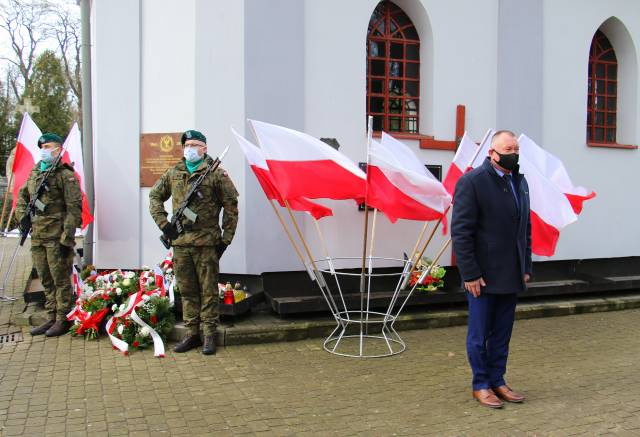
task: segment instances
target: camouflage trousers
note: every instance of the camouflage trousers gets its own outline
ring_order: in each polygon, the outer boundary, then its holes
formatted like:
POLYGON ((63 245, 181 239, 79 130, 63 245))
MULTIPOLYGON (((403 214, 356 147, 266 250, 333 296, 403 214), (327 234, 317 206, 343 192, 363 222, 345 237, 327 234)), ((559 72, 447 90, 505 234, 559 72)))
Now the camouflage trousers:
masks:
POLYGON ((189 330, 191 334, 198 334, 200 322, 202 322, 204 336, 214 335, 218 319, 218 285, 219 261, 213 246, 175 246, 173 258, 177 284, 182 300, 183 316, 184 324, 189 330))
POLYGON ((32 260, 45 291, 45 307, 50 319, 66 320, 66 314, 71 310, 73 303, 73 295, 71 283, 72 268, 73 262, 73 250, 69 250, 67 254, 62 245, 56 242, 52 242, 45 245, 31 246, 32 260))

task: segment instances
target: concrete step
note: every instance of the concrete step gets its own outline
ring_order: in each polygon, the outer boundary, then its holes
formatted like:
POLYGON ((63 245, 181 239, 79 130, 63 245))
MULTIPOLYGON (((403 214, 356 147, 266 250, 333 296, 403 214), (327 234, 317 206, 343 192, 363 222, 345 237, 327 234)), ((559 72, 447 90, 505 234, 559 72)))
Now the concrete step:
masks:
MULTIPOLYGON (((218 343, 223 346, 300 340, 312 338, 322 338, 328 336, 337 325, 330 314, 320 315, 315 314, 283 319, 273 313, 264 305, 247 316, 235 318, 223 318, 218 328, 218 343)), ((516 311, 516 319, 562 316, 576 314, 640 308, 640 292, 636 291, 631 293, 598 297, 528 301, 518 304, 516 311)), ((401 315, 394 326, 399 331, 447 327, 466 324, 467 314, 466 306, 447 310, 435 310, 413 309, 401 315)), ((16 321, 20 326, 36 326, 44 322, 46 316, 40 305, 29 303, 26 309, 16 321)), ((171 341, 181 338, 187 333, 183 323, 178 323, 171 336, 171 341)))

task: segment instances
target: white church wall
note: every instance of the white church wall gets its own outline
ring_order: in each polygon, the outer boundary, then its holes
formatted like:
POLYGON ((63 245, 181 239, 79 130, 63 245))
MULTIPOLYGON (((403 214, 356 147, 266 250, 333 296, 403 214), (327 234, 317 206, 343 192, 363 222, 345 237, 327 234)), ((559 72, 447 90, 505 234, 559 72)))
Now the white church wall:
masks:
MULTIPOLYGON (((141 53, 141 133, 180 132, 190 128, 195 128, 195 75, 193 69, 195 61, 195 0, 177 2, 170 0, 142 0, 141 53)), ((152 266, 161 261, 166 250, 159 240, 160 231, 149 214, 149 196, 150 188, 140 188, 140 197, 141 236, 140 240, 141 264, 152 266)), ((170 200, 165 207, 170 211, 170 200)))
MULTIPOLYGON (((212 156, 216 156, 229 144, 230 150, 221 167, 229 172, 240 195, 238 200, 240 213, 238 226, 233 242, 224 255, 220 264, 221 271, 228 273, 247 273, 247 258, 246 219, 251 199, 246 197, 246 170, 245 160, 240 152, 230 131, 230 125, 241 131, 245 121, 244 90, 244 1, 232 1, 216 0, 196 2, 195 39, 195 63, 190 66, 195 73, 195 126, 204 132, 208 140, 208 150, 212 156)), ((193 22, 186 24, 193 26, 193 22)))
POLYGON ((94 237, 97 243, 94 247, 94 261, 100 268, 135 267, 140 264, 140 252, 139 169, 140 97, 140 2, 131 0, 114 0, 107 2, 93 2, 92 12, 93 42, 93 86, 95 211, 96 222, 94 237))
MULTIPOLYGON (((259 0, 246 0, 245 5, 245 85, 245 102, 247 118, 283 125, 293 129, 304 130, 304 2, 297 0, 273 0, 266 2, 259 0)), ((293 250, 278 220, 251 170, 247 169, 245 183, 246 209, 242 212, 246 225, 247 272, 258 273, 266 271, 299 270, 303 268, 293 250)), ((243 122, 235 128, 253 142, 257 142, 249 126, 243 122)), ((235 141, 233 145, 235 154, 242 155, 235 141)), ((279 211, 286 216, 286 211, 278 207, 279 211)))
MULTIPOLYGON (((574 183, 594 189, 598 197, 586 203, 578 222, 567 227, 561 234, 555 259, 615 257, 638 255, 638 242, 640 238, 640 223, 637 219, 638 208, 635 204, 636 188, 640 182, 638 171, 640 164, 640 151, 589 147, 586 144, 587 69, 590 43, 595 32, 611 16, 617 17, 626 27, 635 47, 635 58, 640 44, 640 10, 636 2, 619 0, 606 2, 573 0, 560 2, 546 0, 544 4, 543 117, 544 132, 541 138, 533 138, 565 162, 574 183), (567 31, 567 20, 570 20, 571 31, 567 31)), ((638 90, 629 90, 629 97, 635 99, 636 116, 632 123, 638 126, 638 90)), ((624 140, 636 146, 640 141, 637 129, 635 134, 626 136, 624 140)))

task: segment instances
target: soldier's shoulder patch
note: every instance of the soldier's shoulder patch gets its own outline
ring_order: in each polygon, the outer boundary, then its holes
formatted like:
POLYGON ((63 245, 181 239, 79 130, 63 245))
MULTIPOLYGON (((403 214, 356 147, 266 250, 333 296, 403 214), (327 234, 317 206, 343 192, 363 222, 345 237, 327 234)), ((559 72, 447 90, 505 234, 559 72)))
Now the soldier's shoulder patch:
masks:
POLYGON ((75 179, 75 177, 69 177, 68 180, 70 181, 74 181, 75 179))

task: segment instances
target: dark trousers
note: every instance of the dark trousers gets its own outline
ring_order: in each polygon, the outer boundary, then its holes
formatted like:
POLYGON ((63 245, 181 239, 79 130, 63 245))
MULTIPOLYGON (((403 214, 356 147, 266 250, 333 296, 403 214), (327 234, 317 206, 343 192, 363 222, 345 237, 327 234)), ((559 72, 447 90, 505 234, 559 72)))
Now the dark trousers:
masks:
POLYGON ((467 292, 467 298, 469 305, 467 342, 467 353, 473 376, 472 382, 473 390, 477 390, 498 387, 505 384, 504 376, 506 369, 510 340, 514 321, 517 293, 507 294, 491 294, 483 293, 477 298, 467 292))

